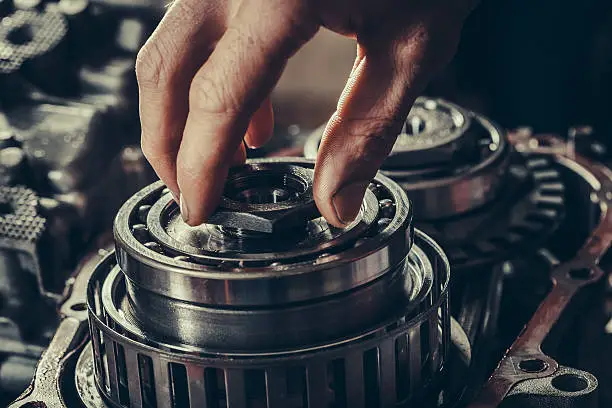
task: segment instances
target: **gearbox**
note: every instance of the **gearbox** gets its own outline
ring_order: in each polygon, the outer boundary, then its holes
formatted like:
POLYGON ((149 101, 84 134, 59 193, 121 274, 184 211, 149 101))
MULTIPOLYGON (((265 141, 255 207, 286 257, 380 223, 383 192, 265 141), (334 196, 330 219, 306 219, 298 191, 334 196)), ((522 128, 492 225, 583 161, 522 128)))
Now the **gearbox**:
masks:
POLYGON ((331 227, 316 211, 312 197, 313 162, 303 159, 253 160, 231 172, 219 208, 207 224, 193 228, 184 223, 169 191, 158 181, 135 194, 119 211, 114 224, 115 250, 91 268, 85 304, 75 308, 88 311, 91 339, 77 360, 74 379, 81 403, 87 407, 213 407, 244 408, 397 407, 426 397, 438 400, 452 348, 448 292, 450 269, 446 256, 433 239, 413 227, 411 203, 399 185, 380 174, 371 183, 357 219, 345 228, 331 227))

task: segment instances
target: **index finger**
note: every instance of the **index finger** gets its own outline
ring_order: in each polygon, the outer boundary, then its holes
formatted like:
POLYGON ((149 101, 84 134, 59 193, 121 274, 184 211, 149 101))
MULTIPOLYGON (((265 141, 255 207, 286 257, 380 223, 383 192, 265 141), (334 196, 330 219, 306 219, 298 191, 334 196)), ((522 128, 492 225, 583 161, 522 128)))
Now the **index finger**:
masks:
POLYGON ((231 157, 241 143, 253 114, 269 94, 279 78, 289 57, 316 33, 318 26, 300 18, 299 2, 288 2, 283 0, 267 1, 263 11, 257 2, 244 2, 208 60, 195 76, 191 84, 189 102, 189 113, 177 161, 177 178, 180 191, 181 212, 185 221, 191 225, 201 225, 214 210, 217 205, 231 161, 231 157))

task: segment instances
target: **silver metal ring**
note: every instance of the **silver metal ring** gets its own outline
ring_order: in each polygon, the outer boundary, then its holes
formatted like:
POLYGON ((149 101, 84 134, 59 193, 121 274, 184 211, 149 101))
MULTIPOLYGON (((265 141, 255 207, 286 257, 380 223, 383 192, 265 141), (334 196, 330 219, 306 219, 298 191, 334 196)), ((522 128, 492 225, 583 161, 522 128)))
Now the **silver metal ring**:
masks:
POLYGON ((416 231, 415 244, 411 252, 414 268, 431 268, 432 280, 425 294, 406 304, 394 303, 387 318, 359 331, 350 331, 332 340, 286 348, 244 352, 207 348, 205 344, 198 346, 168 343, 164 337, 158 338, 134 324, 122 308, 129 307, 128 297, 120 294, 121 276, 112 257, 108 257, 99 265, 90 282, 88 296, 96 385, 106 401, 115 406, 171 408, 179 401, 182 406, 202 406, 206 403, 216 407, 223 400, 228 408, 244 408, 254 405, 269 408, 291 407, 297 401, 307 401, 299 407, 320 408, 338 398, 345 398, 350 407, 367 407, 375 402, 382 408, 402 406, 437 382, 444 370, 450 338, 450 317, 448 307, 449 264, 441 249, 426 234, 416 231))
MULTIPOLYGON (((267 305, 300 302, 337 294, 369 283, 402 264, 412 244, 412 208, 403 190, 385 176, 377 175, 367 196, 358 220, 326 241, 301 250, 284 253, 262 251, 252 254, 229 252, 203 253, 183 245, 179 245, 164 232, 168 224, 162 225, 159 221, 163 211, 173 211, 160 183, 154 184, 140 191, 119 210, 115 223, 115 239, 119 265, 131 283, 156 294, 183 301, 211 305, 267 305), (374 208, 375 203, 387 205, 391 210, 374 208)), ((289 163, 312 167, 313 163, 306 160, 292 159, 289 163)), ((286 165, 286 161, 255 161, 286 165)), ((327 225, 321 217, 313 223, 327 225)))
MULTIPOLYGON (((495 199, 504 184, 511 150, 507 142, 505 132, 490 120, 474 113, 466 111, 446 101, 421 97, 415 102, 413 112, 408 116, 407 123, 414 119, 414 115, 421 115, 425 122, 429 121, 433 123, 424 126, 432 131, 408 137, 400 135, 393 150, 383 165, 381 172, 401 185, 408 194, 416 210, 415 214, 419 220, 439 220, 468 212, 483 206, 495 199), (438 117, 448 117, 443 121, 438 117)), ((319 128, 309 137, 304 148, 305 157, 312 159, 316 158, 323 129, 319 128)))

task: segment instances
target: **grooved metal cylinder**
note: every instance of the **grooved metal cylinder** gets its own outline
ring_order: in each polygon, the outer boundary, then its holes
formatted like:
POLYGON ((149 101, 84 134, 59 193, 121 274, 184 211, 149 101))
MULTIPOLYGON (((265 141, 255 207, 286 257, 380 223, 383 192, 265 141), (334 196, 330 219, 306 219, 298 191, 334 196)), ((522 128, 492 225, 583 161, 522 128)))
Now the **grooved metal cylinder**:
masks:
MULTIPOLYGON (((114 407, 337 408, 381 408, 405 406, 435 389, 444 371, 450 339, 450 317, 448 307, 449 264, 442 250, 432 239, 412 227, 411 205, 401 187, 380 174, 372 182, 357 220, 345 228, 334 228, 311 209, 312 162, 297 159, 253 161, 231 173, 222 201, 234 201, 218 211, 242 212, 218 218, 220 224, 188 227, 180 219, 175 203, 161 184, 154 184, 138 193, 119 211, 115 224, 116 256, 108 256, 97 268, 89 284, 88 297, 92 352, 82 354, 79 365, 85 367, 93 360, 95 383, 106 403, 114 407), (303 216, 303 223, 292 223, 289 229, 268 234, 241 228, 255 225, 244 214, 256 215, 263 223, 285 217, 295 217, 296 212, 303 216)), ((77 387, 87 388, 87 377, 76 375, 77 387)))

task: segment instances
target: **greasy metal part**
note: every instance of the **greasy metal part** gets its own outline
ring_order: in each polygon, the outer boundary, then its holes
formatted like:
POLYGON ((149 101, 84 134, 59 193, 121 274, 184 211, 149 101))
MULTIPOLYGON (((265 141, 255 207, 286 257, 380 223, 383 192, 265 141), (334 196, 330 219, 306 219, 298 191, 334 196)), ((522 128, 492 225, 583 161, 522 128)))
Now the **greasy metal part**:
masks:
MULTIPOLYGON (((13 250, 0 249, 0 338, 0 355, 23 355, 25 345, 17 346, 25 339, 32 339, 45 325, 54 323, 54 314, 40 292, 36 276, 22 269, 18 253, 13 250)), ((25 356, 29 357, 33 355, 25 353, 25 356)))
MULTIPOLYGON (((612 213, 609 209, 612 202, 612 172, 601 165, 595 164, 579 156, 569 158, 563 154, 566 150, 560 149, 554 157, 558 164, 567 168, 578 174, 592 187, 592 199, 601 206, 599 222, 582 247, 573 258, 554 267, 551 273, 552 288, 520 335, 510 348, 477 398, 471 403, 470 408, 488 408, 497 407, 511 391, 523 381, 545 378, 560 375, 560 367, 556 361, 542 352, 541 345, 563 313, 570 302, 582 288, 600 280, 604 274, 598 265, 599 260, 608 250, 612 243, 612 213)), ((535 151, 552 146, 562 146, 559 142, 548 137, 532 138, 533 142, 520 137, 513 142, 520 143, 522 149, 531 149, 535 151)))
POLYGON ((423 220, 435 220, 458 215, 477 209, 494 200, 505 183, 509 156, 510 152, 505 137, 505 133, 492 122, 481 116, 471 113, 472 121, 478 128, 464 134, 463 138, 468 139, 475 138, 474 144, 476 153, 470 155, 460 156, 442 166, 427 169, 401 170, 383 168, 383 173, 398 182, 410 195, 415 207, 421 209, 416 215, 423 220))
POLYGON ((29 407, 55 408, 62 407, 67 407, 63 393, 62 386, 66 372, 66 365, 72 355, 77 352, 86 337, 87 327, 86 287, 98 263, 107 256, 109 252, 105 250, 100 250, 88 258, 87 258, 77 270, 75 277, 68 282, 66 290, 67 296, 60 309, 60 313, 63 318, 51 342, 38 364, 32 384, 18 399, 11 404, 8 408, 29 407))
MULTIPOLYGON (((105 292, 105 283, 113 274, 114 263, 112 256, 101 264, 89 287, 90 318, 98 389, 111 401, 120 406, 122 400, 135 407, 147 406, 146 398, 155 398, 157 407, 171 407, 173 399, 180 398, 184 406, 201 406, 205 401, 214 406, 227 396, 227 408, 240 408, 258 404, 263 407, 322 407, 336 399, 347 398, 350 407, 365 407, 373 405, 373 398, 379 401, 380 407, 392 407, 416 393, 425 392, 443 368, 447 353, 450 322, 447 307, 448 266, 441 251, 431 239, 417 231, 413 251, 419 248, 432 265, 433 279, 431 289, 426 296, 412 304, 396 304, 390 315, 376 324, 328 342, 260 352, 233 352, 155 341, 156 335, 149 329, 141 329, 130 321, 129 316, 112 310, 113 296, 120 303, 120 297, 105 292), (243 381, 258 383, 261 375, 261 390, 249 391, 242 388, 243 381), (210 389, 210 381, 199 381, 209 372, 215 385, 210 389), (329 381, 337 384, 336 388, 328 388, 329 381), (144 380, 142 373, 152 369, 144 380), (280 390, 281 383, 290 390, 280 390), (396 378, 397 366, 402 367, 396 378), (167 371, 168 364, 175 369, 167 371), (183 388, 185 393, 177 394, 183 388)), ((237 331, 227 338, 239 336, 245 335, 237 331)), ((281 329, 280 324, 270 329, 281 329)))
MULTIPOLYGON (((65 18, 59 13, 20 9, 0 20, 0 54, 3 62, 11 66, 17 65, 17 69, 24 64, 48 65, 55 49, 59 46, 66 35, 68 27, 65 18)), ((11 72, 2 70, 0 74, 11 72)))
POLYGON ((472 270, 484 265, 490 265, 511 258, 522 251, 543 245, 557 229, 565 215, 565 187, 559 171, 551 157, 544 154, 532 154, 523 152, 512 155, 508 169, 505 187, 496 200, 480 210, 451 219, 419 223, 421 227, 443 244, 452 263, 456 270, 472 270))
POLYGON ((500 303, 503 291, 503 265, 498 265, 482 281, 475 284, 468 284, 462 294, 463 296, 460 303, 462 307, 458 317, 458 321, 466 330, 471 344, 481 343, 477 337, 482 336, 486 337, 495 335, 500 303), (479 323, 483 327, 477 327, 479 323))
MULTIPOLYGON (((176 206, 159 183, 146 188, 127 201, 116 216, 115 235, 119 265, 128 278, 128 285, 136 285, 152 293, 183 301, 212 305, 261 305, 282 304, 315 299, 343 292, 373 281, 388 271, 398 267, 404 261, 411 242, 411 207, 404 192, 384 176, 377 176, 364 202, 360 216, 350 225, 343 229, 334 228, 321 218, 311 221, 305 235, 282 236, 282 241, 293 239, 288 247, 278 250, 273 239, 261 240, 260 236, 238 236, 203 225, 195 230, 187 228, 184 236, 179 232, 174 239, 172 230, 176 225, 185 226, 178 216, 176 206), (158 205, 164 208, 156 211, 158 205)), ((291 163, 312 168, 313 162, 301 159, 289 159, 291 163)), ((265 160, 256 162, 274 163, 279 160, 265 160)))
POLYGON ((422 98, 416 101, 389 156, 385 162, 385 169, 400 169, 413 168, 422 169, 437 165, 443 165, 457 158, 458 155, 465 154, 474 147, 471 139, 464 136, 472 124, 470 116, 466 111, 446 101, 422 98))
POLYGON ((14 252, 17 256, 24 270, 29 272, 36 277, 40 293, 54 299, 58 299, 59 295, 53 291, 54 285, 44 276, 53 276, 43 272, 43 266, 54 267, 55 265, 47 259, 40 258, 44 255, 40 248, 44 242, 46 227, 46 220, 38 214, 38 197, 32 190, 21 187, 0 187, 0 244, 0 248, 14 252))
MULTIPOLYGON (((418 304, 431 289, 433 268, 422 251, 415 248, 406 264, 388 272, 382 277, 359 290, 304 304, 271 307, 219 309, 201 304, 185 304, 147 293, 135 285, 128 285, 129 304, 120 293, 125 284, 117 268, 101 290, 105 298, 117 298, 116 307, 110 308, 108 313, 112 315, 122 310, 126 317, 142 328, 171 340, 194 345, 206 344, 208 349, 237 350, 263 350, 293 347, 333 340, 348 332, 360 331, 387 318, 392 311, 403 305, 418 304)), ((252 290, 258 290, 254 284, 252 290)))
MULTIPOLYGON (((389 157, 390 163, 384 162, 381 172, 400 184, 408 193, 417 212, 415 214, 419 220, 435 220, 450 217, 477 209, 494 200, 504 184, 510 150, 507 145, 505 134, 499 127, 488 119, 474 113, 465 111, 443 100, 419 97, 406 121, 405 129, 415 128, 411 135, 404 134, 399 136, 398 141, 389 157)), ((315 159, 323 131, 319 129, 310 136, 304 148, 305 157, 315 159)))
MULTIPOLYGON (((206 226, 191 252, 176 243, 193 242, 193 230, 177 234, 176 208, 159 182, 143 190, 121 208, 115 222, 116 257, 110 254, 98 266, 88 285, 88 306, 93 354, 84 354, 77 366, 86 372, 94 361, 96 386, 105 401, 112 406, 150 407, 194 406, 321 408, 336 401, 352 407, 396 407, 430 392, 434 399, 447 362, 450 340, 450 316, 448 308, 449 265, 443 252, 431 238, 412 228, 410 206, 405 193, 391 180, 379 175, 373 181, 357 221, 344 229, 333 229, 321 218, 309 221, 303 233, 269 238, 295 239, 291 248, 279 251, 274 242, 261 244, 261 235, 221 226, 206 226), (226 245, 210 247, 212 237, 221 238, 226 245), (173 240, 168 243, 155 239, 164 232, 173 240), (135 268, 137 264, 149 265, 149 274, 135 268), (225 288, 225 292, 214 292, 216 280, 225 288)), ((274 197, 280 186, 269 182, 269 189, 251 174, 240 182, 231 178, 224 193, 230 197, 274 197)), ((267 177, 272 169, 291 169, 290 174, 311 174, 312 161, 287 159, 248 162, 249 170, 267 177)), ((91 379, 76 372, 77 388, 85 394, 83 401, 91 401, 91 379)))
MULTIPOLYGON (((416 129, 411 136, 403 135, 413 143, 407 145, 411 154, 406 156, 399 139, 390 157, 396 160, 393 166, 384 163, 382 173, 399 183, 408 194, 415 209, 415 218, 421 228, 443 245, 455 270, 465 271, 478 270, 513 257, 517 253, 543 244, 557 228, 565 215, 564 185, 560 175, 549 155, 523 150, 516 153, 507 140, 507 134, 491 121, 475 113, 465 111, 439 99, 419 98, 407 120, 407 127, 416 129), (455 153, 445 156, 446 163, 415 166, 411 161, 417 156, 448 150, 448 143, 462 146, 455 153)), ((316 157, 321 132, 314 132, 308 140, 304 149, 306 157, 316 157)))
POLYGON ((24 104, 8 110, 9 121, 32 165, 42 172, 46 171, 46 177, 54 193, 64 194, 77 190, 83 191, 100 183, 100 176, 109 172, 109 164, 120 151, 126 140, 122 140, 123 134, 118 131, 118 118, 115 111, 107 107, 86 104, 44 103, 24 104))
POLYGON ((230 170, 225 189, 217 209, 207 220, 208 225, 220 225, 227 228, 275 234, 285 231, 300 228, 304 229, 311 220, 320 216, 315 204, 312 187, 314 176, 313 170, 303 167, 278 163, 250 163, 230 170))
MULTIPOLYGON (((95 382, 95 370, 94 365, 92 344, 89 342, 80 354, 75 370, 75 379, 76 389, 81 401, 85 408, 109 408, 102 398, 95 382)), ((454 382, 461 382, 468 366, 470 365, 471 359, 471 353, 470 344, 461 327, 456 321, 451 320, 451 338, 452 342, 450 353, 451 358, 448 364, 456 368, 457 376, 453 378, 454 382)), ((444 401, 451 403, 457 399, 457 390, 450 388, 444 392, 444 401)), ((180 402, 187 404, 190 402, 183 399, 180 402)), ((437 406, 436 402, 431 402, 430 406, 437 406)), ((435 393, 432 393, 434 397, 429 399, 435 400, 435 393)))
POLYGON ((557 370, 550 376, 522 381, 511 390, 500 406, 502 408, 538 408, 561 407, 584 408, 596 408, 601 407, 598 398, 598 380, 591 373, 563 366, 559 366, 557 370))

